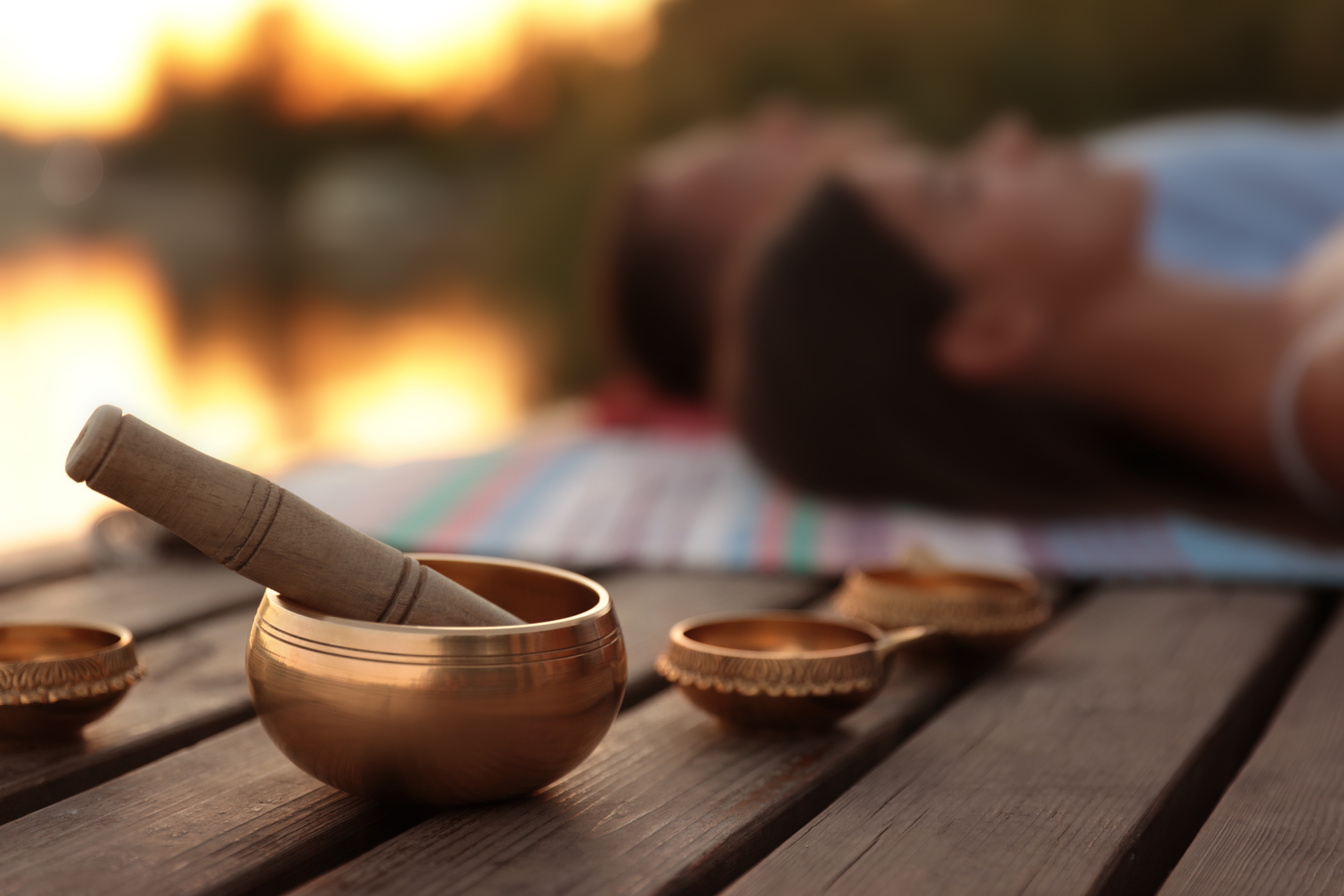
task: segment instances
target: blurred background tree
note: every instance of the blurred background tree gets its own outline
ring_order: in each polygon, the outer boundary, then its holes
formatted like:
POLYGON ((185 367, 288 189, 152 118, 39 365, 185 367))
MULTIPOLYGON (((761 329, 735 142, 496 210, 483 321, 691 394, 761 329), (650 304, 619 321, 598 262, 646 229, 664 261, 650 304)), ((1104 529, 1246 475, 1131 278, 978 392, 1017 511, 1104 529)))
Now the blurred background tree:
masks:
MULTIPOLYGON (((131 18, 192 0, 142 0, 113 8, 87 0, 6 7, 1 16, 0 70, 0 375, 43 388, 0 391, 0 413, 25 423, 26 438, 0 448, 0 466, 23 471, 6 484, 9 506, 54 507, 70 492, 54 464, 94 403, 121 403, 219 456, 264 470, 325 451, 388 462, 480 446, 476 436, 501 437, 539 405, 598 383, 605 370, 585 309, 596 221, 613 178, 642 148, 704 119, 738 115, 765 100, 786 97, 819 107, 874 109, 931 144, 956 144, 1002 109, 1020 112, 1049 134, 1074 135, 1137 119, 1209 110, 1254 109, 1294 114, 1344 114, 1344 4, 1334 0, 560 0, 464 0, 442 4, 384 0, 377 7, 312 0, 236 0, 240 62, 204 87, 181 52, 156 56, 150 39, 120 47, 125 71, 158 58, 150 116, 114 137, 94 135, 106 175, 92 198, 70 206, 39 190, 58 133, 33 138, 13 106, 42 117, 42 98, 9 75, 7 55, 33 54, 63 79, 84 52, 107 49, 131 18), (514 16, 510 60, 501 82, 460 71, 461 82, 437 80, 441 94, 372 103, 357 78, 300 39, 305 20, 337 9, 357 12, 364 27, 395 25, 424 51, 419 15, 438 16, 437 41, 464 37, 453 22, 514 16), (602 9, 635 21, 646 7, 654 25, 555 38, 518 17, 539 13, 577 17, 602 9), (344 98, 314 114, 297 114, 291 100, 296 73, 344 98), (109 332, 144 310, 147 344, 109 332), (42 18, 44 44, 19 30, 29 12, 42 18), (166 353, 158 374, 139 376, 143 358, 166 353), (100 16, 110 33, 103 39, 88 17, 100 16)), ((15 516, 0 543, 41 530, 48 523, 15 516)), ((51 511, 51 529, 70 518, 51 511)))
MULTIPOLYGON (((568 59, 536 58, 516 88, 548 111, 517 132, 480 123, 487 153, 508 145, 511 167, 495 253, 496 275, 513 277, 528 294, 546 296, 561 321, 578 322, 588 234, 571 223, 592 220, 604 186, 638 148, 707 117, 735 115, 766 99, 785 95, 819 107, 876 109, 903 123, 911 133, 940 145, 964 140, 997 111, 1019 110, 1048 134, 1076 135, 1137 119, 1202 111, 1256 109, 1292 114, 1339 114, 1344 105, 1344 4, 1322 0, 832 0, 676 0, 659 9, 658 42, 647 58, 630 70, 612 70, 568 59)), ((590 380, 598 369, 582 328, 570 328, 556 381, 569 386, 590 380)), ((462 134, 446 133, 438 137, 446 146, 460 143, 462 134)))
MULTIPOLYGON (((275 99, 283 62, 273 48, 284 19, 264 19, 256 25, 257 62, 246 75, 214 94, 169 91, 153 124, 110 150, 120 169, 183 169, 245 179, 281 208, 322 160, 354 151, 399 150, 459 185, 468 218, 444 238, 437 259, 555 332, 546 381, 557 395, 591 384, 602 368, 582 312, 586 270, 604 187, 640 147, 708 117, 736 115, 765 99, 786 96, 821 107, 879 109, 934 144, 961 141, 998 110, 1017 109, 1050 134, 1077 134, 1139 118, 1202 110, 1255 108, 1294 113, 1327 113, 1344 109, 1344 4, 1321 0, 875 0, 671 0, 657 9, 656 43, 634 65, 612 66, 577 52, 537 46, 497 97, 454 123, 430 122, 411 109, 363 111, 300 124, 277 112, 275 99)), ((293 294, 292 248, 279 243, 263 272, 276 303, 293 294)))

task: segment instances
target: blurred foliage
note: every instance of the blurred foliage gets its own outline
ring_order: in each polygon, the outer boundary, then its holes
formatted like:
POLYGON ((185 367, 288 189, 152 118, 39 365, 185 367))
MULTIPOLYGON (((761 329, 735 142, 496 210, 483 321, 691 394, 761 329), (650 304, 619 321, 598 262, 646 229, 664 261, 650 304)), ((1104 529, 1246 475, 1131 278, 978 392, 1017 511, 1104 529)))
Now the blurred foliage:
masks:
POLYGON ((521 165, 498 245, 526 290, 551 297, 571 322, 565 382, 581 382, 596 369, 579 313, 593 233, 572 223, 593 221, 610 177, 638 148, 710 116, 732 116, 770 97, 787 96, 821 107, 874 109, 903 122, 910 132, 939 145, 963 141, 998 111, 1018 110, 1048 133, 1073 135, 1135 119, 1213 109, 1264 109, 1290 113, 1344 112, 1344 4, 1333 0, 792 0, 674 0, 659 11, 659 43, 642 65, 617 72, 568 60, 538 59, 520 81, 527 90, 552 92, 553 110, 519 155, 521 165))
POLYGON ((670 0, 658 10, 658 44, 634 67, 615 68, 570 54, 537 51, 496 103, 455 126, 427 128, 411 115, 332 122, 299 130, 264 112, 266 65, 233 93, 201 108, 198 100, 174 102, 145 146, 203 159, 220 155, 220 146, 246 148, 220 163, 280 194, 319 155, 353 145, 409 144, 454 178, 470 178, 490 186, 493 201, 475 224, 471 251, 458 255, 466 271, 529 311, 555 321, 560 345, 554 379, 559 392, 589 383, 600 370, 584 311, 585 286, 595 237, 593 225, 611 178, 643 146, 709 116, 737 115, 763 99, 785 95, 821 107, 869 108, 897 118, 911 132, 940 145, 964 139, 996 111, 1019 110, 1049 134, 1075 134, 1133 119, 1199 110, 1256 108, 1295 113, 1344 111, 1344 3, 1333 0, 670 0))

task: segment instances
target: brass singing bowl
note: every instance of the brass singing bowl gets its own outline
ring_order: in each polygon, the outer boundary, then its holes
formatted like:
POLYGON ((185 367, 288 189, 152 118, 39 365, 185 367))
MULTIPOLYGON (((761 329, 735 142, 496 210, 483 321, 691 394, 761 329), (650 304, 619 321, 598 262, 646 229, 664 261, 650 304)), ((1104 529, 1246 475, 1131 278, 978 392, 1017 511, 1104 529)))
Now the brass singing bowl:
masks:
POLYGON ((967 646, 984 649, 1008 648, 1046 622, 1051 614, 1050 603, 1043 598, 1037 578, 1027 571, 1007 568, 982 570, 949 566, 927 561, 887 567, 850 569, 829 602, 836 613, 874 624, 884 630, 916 625, 929 625, 938 629, 940 635, 967 646))
POLYGON ((685 620, 671 628, 667 648, 657 661, 658 672, 677 685, 693 704, 726 722, 739 727, 793 729, 828 727, 873 698, 885 683, 890 660, 897 648, 934 633, 930 627, 914 627, 888 633, 864 621, 829 618, 794 611, 726 616, 707 616, 685 620))
POLYGON ((32 741, 68 739, 77 736, 85 726, 107 714, 146 672, 137 657, 132 632, 121 626, 84 623, 0 624, 0 739, 32 741))
POLYGON ((613 722, 626 688, 626 651, 608 592, 594 581, 563 570, 513 560, 418 553, 416 558, 525 620, 526 624, 494 627, 443 627, 396 625, 332 617, 289 603, 272 590, 265 593, 248 642, 247 670, 253 701, 267 734, 290 760, 316 778, 346 792, 381 799, 453 805, 492 801, 533 792, 565 775, 593 751, 613 722))

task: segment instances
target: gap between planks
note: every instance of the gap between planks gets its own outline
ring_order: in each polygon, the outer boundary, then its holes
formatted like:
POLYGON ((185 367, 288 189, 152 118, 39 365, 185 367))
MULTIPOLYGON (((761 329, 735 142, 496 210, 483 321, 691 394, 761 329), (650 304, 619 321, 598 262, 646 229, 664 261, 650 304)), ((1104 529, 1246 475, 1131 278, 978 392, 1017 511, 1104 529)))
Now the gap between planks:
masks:
POLYGON ((1339 698, 1344 684, 1344 616, 1337 615, 1305 665, 1262 738, 1161 890, 1162 896, 1220 896, 1232 893, 1248 896, 1306 896, 1344 892, 1344 742, 1344 705, 1339 698))
MULTIPOLYGON (((21 844, 25 832, 40 832, 55 819, 67 827, 71 817, 90 819, 112 806, 113 828, 135 822, 136 813, 120 803, 127 801, 138 807, 172 802, 171 814, 188 830, 199 830, 190 817, 206 804, 236 807, 249 791, 233 794, 238 780, 264 773, 303 794, 320 794, 320 798, 300 798, 303 809, 287 803, 280 815, 266 814, 267 823, 299 830, 291 854, 256 852, 265 868, 250 866, 251 852, 238 857, 237 875, 225 875, 214 883, 227 892, 248 892, 302 880, 401 829, 405 811, 380 810, 314 782, 277 753, 256 724, 248 724, 85 792, 18 819, 3 829, 2 844, 21 844), (199 776, 185 770, 202 755, 219 757, 206 761, 223 770, 223 776, 186 801, 176 802, 177 788, 200 786, 199 776), (242 760, 263 755, 269 772, 242 760), (330 819, 313 806, 338 806, 330 819), (215 803, 214 790, 224 793, 215 803), (141 786, 142 798, 132 797, 141 786)), ((629 574, 602 576, 615 597, 624 630, 628 630, 634 682, 656 677, 651 666, 669 626, 684 614, 716 609, 798 606, 817 596, 820 581, 790 576, 629 574)), ((93 845, 94 865, 81 865, 72 850, 75 838, 62 838, 62 860, 25 864, 31 850, 19 848, 3 861, 9 881, 29 873, 23 892, 54 892, 79 885, 106 856, 101 843, 93 845)), ((251 615, 249 610, 226 632, 222 619, 202 624, 216 629, 212 642, 236 642, 238 666, 226 688, 233 690, 233 706, 251 715, 240 665, 251 615)), ((122 714, 140 689, 142 708, 152 703, 152 689, 146 681, 101 726, 119 718, 130 726, 137 713, 122 714)), ((183 643, 192 629, 180 629, 146 645, 183 643)), ((116 872, 106 869, 97 874, 101 892, 114 892, 116 872)), ((106 838, 100 822, 87 832, 92 841, 106 838)), ((136 877, 122 882, 130 893, 145 883, 136 877)), ((141 851, 138 836, 124 846, 131 855, 141 851)), ((53 754, 46 758, 56 765, 71 757, 53 754)), ((159 680, 165 689, 175 687, 166 675, 159 680)), ((645 681, 641 688, 652 694, 653 681, 645 681)), ((183 885, 177 880, 168 890, 177 893, 183 885)), ((98 739, 89 742, 97 755, 98 739)), ((411 822, 425 814, 411 812, 411 822)))
POLYGON ((252 609, 237 609, 141 642, 138 652, 149 673, 108 715, 88 727, 82 738, 60 743, 36 745, 0 745, 0 822, 8 821, 99 784, 240 723, 254 715, 246 684, 243 654, 254 614, 252 609))
POLYGON ((1322 622, 1320 604, 1295 593, 1199 588, 1118 588, 1096 595, 1018 655, 1005 671, 980 683, 728 890, 731 896, 770 894, 1037 894, 1151 893, 1174 864, 1253 743, 1322 622))

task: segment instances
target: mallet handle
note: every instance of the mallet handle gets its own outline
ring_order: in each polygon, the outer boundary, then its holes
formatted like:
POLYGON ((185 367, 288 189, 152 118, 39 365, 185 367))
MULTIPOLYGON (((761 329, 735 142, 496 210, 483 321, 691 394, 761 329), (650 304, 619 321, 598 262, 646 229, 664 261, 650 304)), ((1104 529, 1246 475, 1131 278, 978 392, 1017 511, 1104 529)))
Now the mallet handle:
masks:
POLYGON ((218 562, 298 603, 320 612, 348 618, 404 624, 470 626, 520 624, 522 620, 394 548, 347 526, 267 479, 197 451, 115 407, 106 404, 94 411, 69 452, 65 468, 70 477, 158 522, 218 562))

